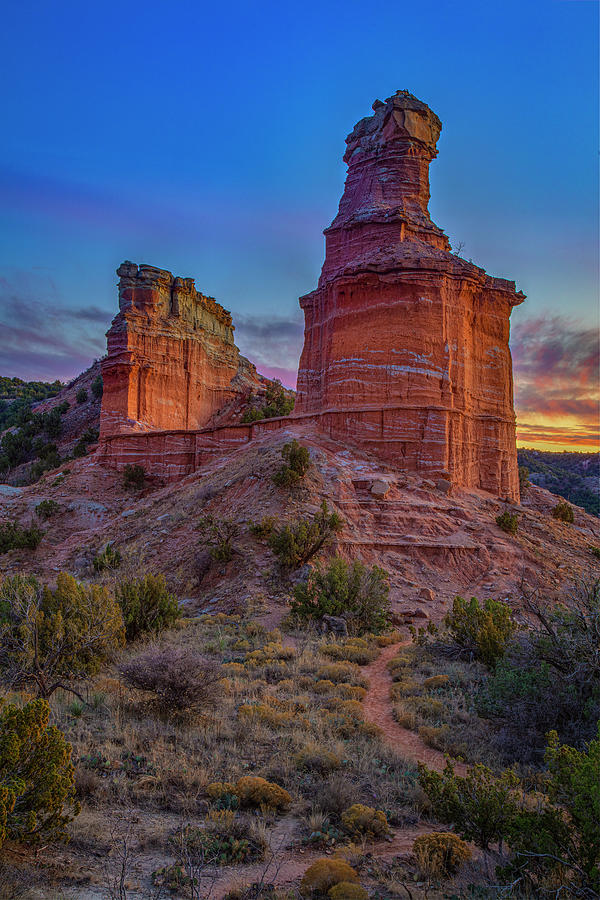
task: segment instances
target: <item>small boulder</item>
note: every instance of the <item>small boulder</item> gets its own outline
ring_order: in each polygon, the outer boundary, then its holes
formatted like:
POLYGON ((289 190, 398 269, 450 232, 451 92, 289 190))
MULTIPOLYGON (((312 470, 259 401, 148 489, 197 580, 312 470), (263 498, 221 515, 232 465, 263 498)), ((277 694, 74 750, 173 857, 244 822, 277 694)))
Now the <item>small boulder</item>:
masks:
POLYGON ((452 488, 452 483, 448 480, 443 478, 439 478, 436 483, 436 487, 441 493, 449 494, 452 488))
POLYGON ((426 601, 431 602, 435 600, 435 594, 433 590, 429 588, 423 587, 419 593, 419 598, 426 601))
POLYGON ((429 617, 428 613, 424 610, 417 607, 417 608, 405 610, 402 610, 400 614, 404 619, 413 619, 415 618, 428 619, 429 617))
POLYGON ((320 630, 324 633, 329 632, 341 636, 347 636, 348 633, 346 620, 342 617, 325 615, 320 619, 320 630))
POLYGON ((370 493, 377 499, 383 499, 390 490, 390 484, 386 481, 378 479, 373 482, 370 489, 370 493))

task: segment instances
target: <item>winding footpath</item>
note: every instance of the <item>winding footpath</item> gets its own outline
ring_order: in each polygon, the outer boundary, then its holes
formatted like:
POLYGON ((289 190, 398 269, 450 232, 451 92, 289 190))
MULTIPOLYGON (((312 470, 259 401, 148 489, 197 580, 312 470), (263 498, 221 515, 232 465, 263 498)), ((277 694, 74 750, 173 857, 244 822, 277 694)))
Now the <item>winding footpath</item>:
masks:
MULTIPOLYGON (((393 682, 387 668, 387 663, 398 654, 402 647, 409 645, 409 640, 383 648, 375 661, 362 669, 369 682, 367 693, 362 703, 364 716, 366 720, 378 726, 381 730, 383 738, 389 746, 408 759, 425 764, 430 768, 440 772, 445 768, 446 760, 444 753, 427 746, 418 734, 398 724, 394 717, 390 691, 393 682)), ((456 762, 454 765, 456 774, 463 776, 466 774, 466 765, 456 762)))

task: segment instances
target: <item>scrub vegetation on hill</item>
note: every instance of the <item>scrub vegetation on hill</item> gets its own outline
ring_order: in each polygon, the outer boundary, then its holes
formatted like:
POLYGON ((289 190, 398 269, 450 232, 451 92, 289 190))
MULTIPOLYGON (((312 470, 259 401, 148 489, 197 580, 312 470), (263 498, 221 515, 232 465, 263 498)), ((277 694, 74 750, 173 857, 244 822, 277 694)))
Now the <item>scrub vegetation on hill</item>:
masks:
POLYGON ((65 398, 66 389, 58 382, 47 384, 35 382, 14 384, 19 379, 0 379, 0 385, 7 383, 9 399, 0 399, 0 479, 15 484, 31 484, 37 482, 45 472, 55 469, 68 460, 85 456, 90 445, 98 441, 99 404, 102 394, 102 379, 98 374, 90 383, 90 393, 82 386, 71 400, 65 398), (60 393, 55 402, 39 409, 38 403, 54 397, 60 393))

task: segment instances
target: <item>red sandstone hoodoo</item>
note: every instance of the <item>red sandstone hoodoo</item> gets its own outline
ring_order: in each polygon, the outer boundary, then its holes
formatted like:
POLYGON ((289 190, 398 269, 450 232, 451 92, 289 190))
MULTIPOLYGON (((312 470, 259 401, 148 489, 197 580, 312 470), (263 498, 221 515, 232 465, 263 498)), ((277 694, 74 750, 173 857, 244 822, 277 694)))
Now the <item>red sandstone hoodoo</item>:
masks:
POLYGON ((196 430, 206 426, 214 415, 229 401, 254 389, 264 388, 254 366, 241 356, 234 340, 231 314, 213 299, 196 291, 193 279, 174 277, 170 272, 146 265, 139 265, 126 261, 119 268, 119 311, 107 335, 108 353, 102 364, 104 387, 100 428, 101 438, 117 433, 133 433, 173 429, 196 430))
POLYGON ((108 356, 102 368, 105 381, 101 429, 101 459, 111 465, 150 460, 154 474, 172 478, 193 472, 204 455, 251 440, 254 435, 295 422, 339 440, 361 445, 399 469, 431 476, 447 476, 456 484, 515 499, 519 497, 509 331, 511 309, 525 299, 512 282, 488 276, 484 270, 451 253, 448 238, 429 218, 429 164, 436 156, 441 123, 429 107, 404 90, 385 100, 373 103, 374 114, 360 121, 347 139, 348 175, 338 214, 326 232, 326 256, 317 289, 299 300, 305 314, 305 340, 299 368, 297 403, 292 417, 244 426, 214 415, 235 396, 257 382, 256 372, 235 347, 230 315, 213 300, 195 292, 192 279, 179 279, 162 270, 125 263, 120 269, 120 312, 108 334, 108 356))
POLYGON ((508 320, 513 307, 525 299, 512 282, 487 276, 484 270, 450 253, 447 237, 429 218, 429 164, 435 157, 441 122, 429 107, 404 90, 386 100, 373 103, 374 115, 360 121, 347 139, 348 175, 338 214, 326 232, 326 256, 317 290, 300 299, 305 315, 305 341, 298 374, 297 413, 319 413, 331 437, 358 442, 399 467, 429 475, 448 474, 453 482, 518 499, 519 493, 508 320))

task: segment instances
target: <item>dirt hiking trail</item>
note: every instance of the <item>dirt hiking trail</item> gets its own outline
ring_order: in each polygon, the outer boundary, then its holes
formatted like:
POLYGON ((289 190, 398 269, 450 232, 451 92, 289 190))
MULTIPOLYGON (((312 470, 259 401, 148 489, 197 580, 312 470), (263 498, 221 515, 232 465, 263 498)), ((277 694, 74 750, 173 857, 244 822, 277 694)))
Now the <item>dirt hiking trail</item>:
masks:
MULTIPOLYGON (((386 664, 399 653, 402 647, 409 645, 409 640, 383 648, 375 661, 362 670, 369 682, 367 693, 363 701, 363 712, 366 720, 376 725, 381 729, 384 740, 396 751, 408 759, 425 764, 430 768, 440 772, 444 769, 446 762, 444 753, 427 746, 418 734, 398 724, 394 718, 390 692, 392 681, 386 664)), ((461 763, 455 763, 455 773, 462 776, 466 775, 466 766, 461 763)))

